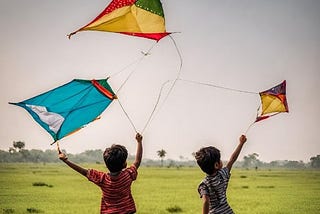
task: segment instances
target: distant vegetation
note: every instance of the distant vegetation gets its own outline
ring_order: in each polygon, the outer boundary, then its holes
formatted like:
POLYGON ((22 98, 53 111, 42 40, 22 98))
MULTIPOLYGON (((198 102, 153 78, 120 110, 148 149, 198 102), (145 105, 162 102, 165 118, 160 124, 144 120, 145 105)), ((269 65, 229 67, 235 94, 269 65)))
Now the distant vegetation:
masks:
MULTIPOLYGON (((25 143, 21 141, 13 141, 13 147, 8 148, 8 151, 0 150, 0 163, 14 163, 21 162, 44 163, 55 163, 61 161, 58 159, 57 150, 45 150, 45 151, 33 149, 31 150, 24 149, 25 143)), ((315 156, 310 158, 310 162, 306 163, 302 161, 288 160, 278 160, 267 163, 259 160, 259 154, 254 153, 246 155, 243 159, 236 162, 235 167, 240 168, 250 169, 269 168, 296 168, 300 169, 307 168, 313 168, 320 169, 320 155, 315 156)), ((190 160, 180 155, 179 160, 165 159, 164 158, 167 153, 164 149, 156 152, 160 159, 156 160, 150 159, 144 159, 142 164, 149 167, 156 166, 161 166, 169 168, 192 167, 197 165, 194 160, 190 160)), ((69 158, 75 162, 82 163, 92 163, 103 164, 103 151, 99 149, 100 150, 88 150, 84 152, 77 154, 67 154, 69 158)), ((128 156, 129 162, 134 159, 134 156, 130 155, 128 156)))

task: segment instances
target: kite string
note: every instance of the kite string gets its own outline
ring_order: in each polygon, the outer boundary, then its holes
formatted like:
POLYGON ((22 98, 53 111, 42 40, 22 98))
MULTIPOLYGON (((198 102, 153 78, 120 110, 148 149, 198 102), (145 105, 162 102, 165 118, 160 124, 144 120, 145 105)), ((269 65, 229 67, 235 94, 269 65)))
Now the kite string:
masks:
MULTIPOLYGON (((236 89, 222 86, 209 83, 205 83, 197 81, 182 79, 181 78, 178 80, 191 83, 196 84, 203 85, 211 87, 219 88, 220 89, 232 91, 237 92, 251 94, 258 94, 260 93, 249 91, 236 89)), ((254 125, 256 121, 255 121, 251 123, 248 127, 245 132, 245 136, 247 134, 250 128, 254 125)), ((257 113, 256 118, 258 117, 258 113, 260 108, 260 105, 258 109, 257 108, 257 113)))
POLYGON ((203 85, 211 87, 213 87, 226 90, 238 92, 243 93, 254 94, 258 94, 260 93, 250 91, 242 90, 226 87, 213 84, 209 83, 205 83, 197 81, 183 79, 179 78, 178 80, 182 81, 196 84, 203 85))
MULTIPOLYGON (((251 123, 248 127, 245 132, 245 134, 246 136, 249 130, 257 120, 255 120, 255 121, 251 123)), ((261 105, 257 108, 256 117, 257 119, 258 117, 259 111, 261 107, 261 105)))
POLYGON ((247 134, 249 130, 255 123, 255 121, 251 123, 248 127, 244 133, 244 135, 248 135, 247 134))
MULTIPOLYGON (((159 108, 163 106, 163 105, 166 101, 171 93, 177 81, 179 80, 182 68, 182 64, 183 62, 181 54, 179 49, 174 39, 173 39, 170 34, 169 36, 173 42, 179 57, 180 61, 179 69, 176 77, 173 81, 173 83, 170 88, 166 96, 161 104, 159 108)), ((158 95, 157 100, 151 113, 142 130, 142 134, 144 132, 154 117, 160 101, 164 87, 164 86, 172 80, 166 80, 162 85, 160 91, 158 95)), ((113 75, 112 76, 118 75, 119 74, 127 68, 132 65, 136 63, 137 63, 136 67, 138 66, 137 65, 141 63, 145 56, 149 55, 150 51, 154 48, 157 43, 154 43, 149 49, 147 52, 142 52, 143 56, 136 60, 132 63, 125 67, 121 70, 113 75)), ((138 132, 132 120, 120 101, 118 96, 118 101, 120 106, 136 133, 138 132)), ((118 89, 116 92, 116 94, 120 91, 127 82, 132 75, 136 70, 137 69, 133 69, 130 73, 126 79, 118 89)))
POLYGON ((172 91, 177 81, 180 77, 182 69, 183 61, 182 56, 178 47, 174 39, 170 34, 169 36, 173 43, 175 47, 179 57, 180 61, 179 69, 176 77, 174 80, 174 81, 170 89, 169 90, 165 99, 164 102, 166 101, 169 95, 172 91))
POLYGON ((145 130, 152 120, 160 110, 166 101, 173 90, 173 89, 180 77, 182 69, 183 61, 182 56, 178 47, 175 41, 171 35, 169 35, 169 36, 172 41, 174 45, 180 60, 179 70, 178 70, 176 78, 174 79, 172 84, 162 103, 159 106, 160 99, 162 95, 162 92, 164 88, 164 86, 172 80, 168 80, 163 83, 161 88, 155 105, 152 112, 149 117, 144 127, 142 132, 146 131, 145 130), (158 107, 158 111, 157 109, 158 107))
MULTIPOLYGON (((142 61, 145 57, 149 55, 151 50, 154 48, 157 43, 155 43, 147 50, 149 51, 145 52, 141 51, 143 55, 143 56, 137 59, 133 62, 126 66, 118 72, 112 75, 112 77, 113 77, 121 73, 129 67, 133 65, 134 64, 136 64, 136 67, 132 70, 124 81, 117 90, 116 93, 117 95, 118 93, 128 81, 135 71, 138 66, 142 61)), ((137 129, 134 124, 131 118, 120 101, 119 96, 117 99, 120 106, 122 110, 126 116, 133 128, 136 133, 138 133, 137 129)))
POLYGON ((112 77, 113 77, 121 73, 129 67, 133 65, 134 64, 136 64, 134 69, 131 71, 127 77, 116 91, 117 94, 123 87, 127 82, 136 70, 138 66, 142 61, 145 57, 149 55, 151 50, 154 48, 157 43, 157 42, 155 43, 149 48, 147 52, 145 52, 141 51, 141 52, 143 55, 128 65, 126 66, 118 72, 112 75, 112 77))
POLYGON ((165 81, 162 85, 156 101, 156 104, 155 104, 153 109, 146 123, 145 124, 144 128, 143 128, 141 133, 144 133, 145 130, 151 121, 151 119, 152 119, 155 112, 158 106, 162 93, 163 90, 165 85, 169 82, 170 82, 170 80, 166 80, 168 81, 165 81))
POLYGON ((126 116, 133 128, 136 133, 138 133, 138 132, 132 120, 129 116, 128 114, 121 103, 119 99, 120 98, 117 99, 120 106, 122 110, 126 116))

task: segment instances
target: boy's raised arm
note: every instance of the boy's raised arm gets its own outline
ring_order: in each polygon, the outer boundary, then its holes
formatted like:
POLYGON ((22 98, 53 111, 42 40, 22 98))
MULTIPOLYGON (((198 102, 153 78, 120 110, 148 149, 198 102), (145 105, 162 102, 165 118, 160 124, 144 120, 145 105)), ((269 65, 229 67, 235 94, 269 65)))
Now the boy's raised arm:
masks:
POLYGON ((135 139, 136 137, 137 144, 137 148, 136 153, 135 160, 133 164, 137 169, 138 169, 141 163, 142 157, 143 152, 142 141, 143 138, 141 134, 137 133, 135 139))
POLYGON ((67 156, 58 149, 59 155, 59 159, 61 160, 69 166, 69 167, 78 172, 84 176, 87 176, 88 170, 81 167, 68 160, 67 156))
POLYGON ((241 135, 239 139, 239 143, 235 150, 231 156, 229 161, 228 162, 226 166, 229 170, 230 171, 233 165, 237 159, 241 151, 244 144, 247 140, 246 136, 245 135, 241 135))

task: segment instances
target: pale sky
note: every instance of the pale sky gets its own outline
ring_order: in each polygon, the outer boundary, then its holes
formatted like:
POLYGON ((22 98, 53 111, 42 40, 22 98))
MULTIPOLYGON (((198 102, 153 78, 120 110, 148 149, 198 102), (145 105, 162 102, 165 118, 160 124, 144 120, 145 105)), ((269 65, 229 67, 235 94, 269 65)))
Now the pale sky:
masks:
MULTIPOLYGON (((262 161, 281 160, 302 160, 306 162, 313 156, 320 154, 319 128, 320 112, 319 92, 320 86, 320 0, 240 0, 236 1, 224 0, 202 0, 198 1, 184 0, 163 0, 167 32, 178 32, 172 35, 182 55, 183 63, 180 78, 188 80, 204 82, 242 90, 257 92, 268 89, 287 79, 287 95, 290 112, 281 114, 255 124, 247 134, 248 141, 239 158, 255 152, 262 161)), ((1 114, 0 149, 7 151, 14 141, 25 141, 27 149, 53 149, 51 136, 40 127, 24 109, 7 104, 25 100, 75 79, 97 79, 111 76, 109 83, 116 90, 134 68, 133 74, 118 94, 121 101, 138 131, 142 130, 155 104, 162 82, 175 78, 179 69, 180 61, 172 41, 169 37, 162 39, 152 50, 150 55, 143 59, 141 63, 124 71, 120 75, 112 76, 141 56, 141 51, 147 51, 155 42, 151 40, 104 32, 80 32, 68 40, 66 35, 86 24, 98 15, 110 1, 102 0, 66 0, 62 1, 44 0, 0 0, 0 22, 1 26, 0 47, 1 95, 0 110, 1 114)), ((167 158, 179 159, 181 157, 192 159, 191 154, 201 147, 211 145, 218 147, 221 151, 223 160, 227 160, 238 142, 238 138, 254 120, 260 101, 258 95, 241 93, 178 81, 173 90, 144 132, 144 158, 157 158, 156 151, 163 149, 167 151, 167 158)), ((104 149, 114 143, 124 144, 131 154, 135 153, 135 132, 116 100, 101 114, 102 118, 76 133, 63 139, 60 143, 61 148, 71 153, 77 153, 91 149, 104 149)))

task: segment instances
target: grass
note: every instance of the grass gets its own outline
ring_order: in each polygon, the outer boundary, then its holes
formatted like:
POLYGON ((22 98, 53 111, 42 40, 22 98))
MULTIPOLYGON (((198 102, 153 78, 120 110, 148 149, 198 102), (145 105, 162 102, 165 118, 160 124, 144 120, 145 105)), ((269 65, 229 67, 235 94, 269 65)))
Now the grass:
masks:
MULTIPOLYGON (((81 213, 85 214, 92 213, 99 213, 101 192, 98 188, 84 177, 62 164, 0 164, 0 213, 62 213, 66 214, 81 213)), ((277 213, 285 214, 304 213, 313 214, 318 213, 320 206, 320 171, 304 170, 260 170, 256 171, 233 169, 228 190, 228 200, 236 214, 262 214, 277 213)), ((139 171, 138 180, 133 184, 132 189, 133 194, 139 214, 154 214, 185 213, 192 214, 201 213, 202 203, 196 188, 205 175, 197 168, 186 168, 174 169, 141 167, 139 171)), ((104 164, 84 165, 84 167, 105 170, 104 164)))

